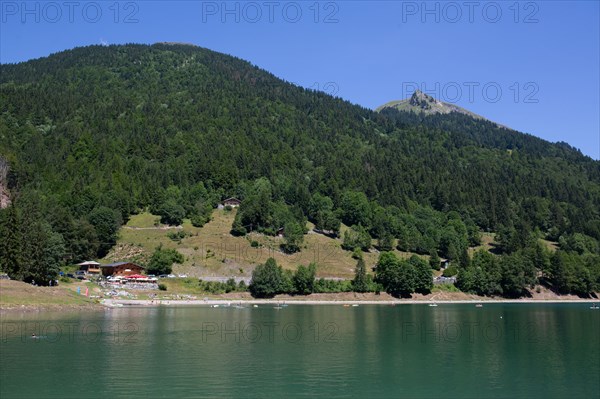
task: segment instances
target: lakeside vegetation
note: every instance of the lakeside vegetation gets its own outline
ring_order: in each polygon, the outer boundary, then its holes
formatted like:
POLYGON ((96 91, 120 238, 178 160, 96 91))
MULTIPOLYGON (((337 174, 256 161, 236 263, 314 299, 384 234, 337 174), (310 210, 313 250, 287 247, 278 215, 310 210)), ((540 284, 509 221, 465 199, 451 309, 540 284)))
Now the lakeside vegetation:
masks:
MULTIPOLYGON (((148 209, 156 215, 151 224, 184 225, 183 230, 169 232, 156 230, 155 239, 136 243, 145 248, 143 263, 157 273, 167 271, 174 262, 191 265, 196 261, 220 271, 228 259, 202 252, 203 260, 177 248, 182 241, 192 242, 197 232, 212 229, 215 206, 226 197, 240 198, 241 206, 227 219, 226 234, 215 235, 215 240, 246 240, 254 249, 267 244, 284 275, 300 265, 294 256, 322 237, 331 239, 341 260, 328 270, 317 262, 317 272, 351 279, 359 257, 364 256, 366 272, 354 289, 384 289, 402 297, 423 288, 414 276, 425 258, 430 272, 438 268, 437 258, 449 259, 457 274, 457 286, 465 292, 512 297, 527 295, 527 290, 538 282, 559 292, 585 296, 600 289, 600 164, 567 145, 551 143, 463 115, 418 115, 385 109, 377 113, 321 93, 291 85, 241 60, 193 46, 162 45, 90 46, 15 65, 0 65, 0 158, 10 167, 2 184, 12 194, 12 205, 0 212, 0 268, 14 278, 44 284, 53 279, 63 265, 109 256, 119 241, 119 228, 133 216, 148 209), (496 233, 491 251, 477 251, 484 233, 496 233), (541 239, 558 243, 556 251, 547 250, 541 239), (367 283, 368 270, 377 263, 374 276, 367 283), (387 252, 408 254, 396 261, 387 252), (314 227, 320 234, 306 234, 314 227)), ((241 268, 255 269, 266 263, 263 258, 247 265, 229 264, 229 274, 241 268)), ((288 292, 299 289, 286 283, 275 291, 288 292)))

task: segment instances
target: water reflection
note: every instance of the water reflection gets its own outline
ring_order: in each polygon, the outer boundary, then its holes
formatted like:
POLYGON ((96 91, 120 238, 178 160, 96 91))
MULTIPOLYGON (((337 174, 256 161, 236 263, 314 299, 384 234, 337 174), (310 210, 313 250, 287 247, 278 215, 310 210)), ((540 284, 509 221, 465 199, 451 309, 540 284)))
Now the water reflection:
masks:
POLYGON ((440 305, 436 308, 425 305, 344 307, 340 306, 290 306, 278 310, 266 306, 245 309, 194 307, 121 308, 101 312, 70 315, 49 313, 3 317, 0 366, 0 397, 114 397, 247 396, 406 397, 593 397, 598 394, 600 312, 592 312, 587 305, 492 304, 479 309, 471 305, 440 305), (30 329, 54 332, 44 339, 30 340, 30 329))

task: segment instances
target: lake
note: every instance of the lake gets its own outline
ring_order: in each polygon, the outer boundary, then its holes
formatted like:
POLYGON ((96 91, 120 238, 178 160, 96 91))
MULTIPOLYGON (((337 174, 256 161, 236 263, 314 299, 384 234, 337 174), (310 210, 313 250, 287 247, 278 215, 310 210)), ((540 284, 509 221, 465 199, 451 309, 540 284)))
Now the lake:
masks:
POLYGON ((362 305, 358 307, 293 305, 279 309, 266 305, 242 308, 180 307, 128 307, 73 314, 48 312, 2 315, 0 350, 0 398, 86 398, 278 397, 501 398, 596 398, 600 396, 600 310, 591 310, 589 303, 572 304, 487 304, 481 309, 472 304, 406 305, 362 305))

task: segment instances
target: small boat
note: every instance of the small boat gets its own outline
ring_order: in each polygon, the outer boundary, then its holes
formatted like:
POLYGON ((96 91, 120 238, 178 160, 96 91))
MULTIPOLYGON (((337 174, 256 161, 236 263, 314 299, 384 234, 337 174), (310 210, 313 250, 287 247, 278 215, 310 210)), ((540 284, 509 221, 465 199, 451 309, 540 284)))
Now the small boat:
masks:
POLYGON ((353 304, 352 307, 357 307, 360 305, 356 304, 353 304))
POLYGON ((439 306, 435 303, 431 303, 427 306, 432 307, 436 307, 439 306))
POLYGON ((258 305, 256 304, 253 305, 254 308, 258 308, 258 305))
POLYGON ((272 307, 275 309, 279 309, 277 310, 282 309, 282 307, 278 305, 279 306, 272 307))
POLYGON ((217 304, 213 305, 211 305, 211 307, 216 308, 217 308, 220 306, 217 304))
POLYGON ((348 304, 344 304, 343 307, 350 307, 350 305, 348 304))
POLYGON ((479 303, 474 306, 478 308, 484 307, 482 306, 484 305, 479 303))
POLYGON ((593 303, 591 307, 590 305, 590 309, 591 309, 595 310, 600 309, 600 306, 599 306, 594 303, 594 305, 593 303))

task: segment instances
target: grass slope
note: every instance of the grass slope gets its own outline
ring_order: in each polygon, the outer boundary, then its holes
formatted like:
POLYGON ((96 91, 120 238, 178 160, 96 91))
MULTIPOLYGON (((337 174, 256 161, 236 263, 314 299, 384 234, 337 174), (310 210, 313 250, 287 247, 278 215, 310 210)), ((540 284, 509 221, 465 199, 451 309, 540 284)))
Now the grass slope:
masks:
MULTIPOLYGON (((143 263, 147 261, 155 248, 161 244, 167 248, 175 248, 185 256, 184 265, 174 265, 174 272, 178 274, 186 274, 191 277, 226 276, 249 276, 256 265, 263 263, 270 257, 275 258, 278 264, 287 269, 295 270, 299 264, 307 265, 312 262, 317 262, 317 277, 353 278, 356 260, 352 259, 351 253, 341 248, 342 239, 333 239, 320 234, 312 233, 306 234, 301 252, 291 255, 283 254, 279 248, 284 238, 267 236, 260 234, 252 233, 245 237, 234 237, 229 232, 235 216, 235 210, 229 212, 217 209, 213 211, 212 220, 201 228, 194 227, 186 220, 181 228, 170 228, 154 225, 157 217, 148 213, 143 213, 133 216, 120 232, 120 237, 117 245, 102 262, 131 260, 143 263), (179 242, 169 238, 166 234, 181 230, 188 235, 179 242), (260 247, 251 247, 252 240, 258 242, 260 247)), ((376 250, 363 254, 368 268, 375 266, 379 254, 376 250)), ((400 258, 408 258, 413 254, 395 251, 400 258)), ((309 223, 307 227, 312 230, 313 225, 309 223)), ((342 232, 347 228, 342 225, 342 232)))
POLYGON ((45 287, 33 286, 24 282, 9 280, 0 280, 0 309, 42 308, 46 308, 50 309, 67 307, 72 308, 81 308, 94 307, 94 300, 77 294, 77 287, 80 287, 81 293, 85 292, 86 285, 89 288, 90 296, 97 293, 97 286, 86 283, 77 282, 70 284, 60 283, 58 287, 45 287))

